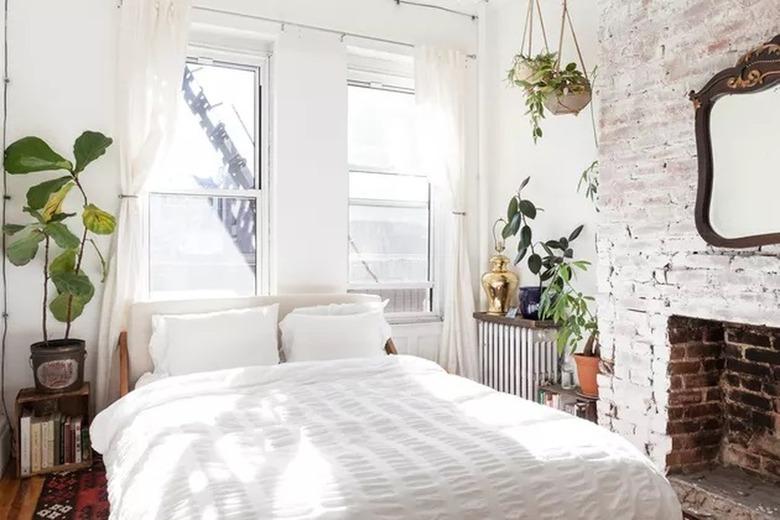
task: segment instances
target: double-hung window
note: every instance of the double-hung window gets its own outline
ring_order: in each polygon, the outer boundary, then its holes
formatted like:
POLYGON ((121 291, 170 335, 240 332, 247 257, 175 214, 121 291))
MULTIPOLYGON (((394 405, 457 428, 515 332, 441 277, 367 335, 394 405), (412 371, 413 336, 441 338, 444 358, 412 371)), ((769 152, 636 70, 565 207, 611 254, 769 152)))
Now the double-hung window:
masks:
POLYGON ((431 316, 435 311, 433 249, 433 202, 429 180, 419 172, 416 145, 414 91, 410 81, 394 81, 390 78, 382 81, 351 79, 348 85, 348 154, 350 166, 349 177, 349 288, 351 292, 372 293, 391 300, 385 311, 398 317, 431 316))
POLYGON ((149 294, 153 298, 212 297, 254 295, 265 291, 263 236, 265 209, 263 194, 266 172, 265 141, 262 79, 265 71, 264 62, 238 63, 201 58, 188 60, 184 70, 175 138, 164 166, 152 181, 148 200, 149 276, 149 294))

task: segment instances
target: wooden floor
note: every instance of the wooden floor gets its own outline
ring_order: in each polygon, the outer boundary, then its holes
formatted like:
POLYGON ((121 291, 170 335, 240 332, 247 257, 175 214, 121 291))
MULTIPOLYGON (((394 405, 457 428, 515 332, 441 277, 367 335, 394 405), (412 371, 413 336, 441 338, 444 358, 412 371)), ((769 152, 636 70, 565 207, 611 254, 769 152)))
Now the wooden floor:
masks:
POLYGON ((23 479, 19 479, 15 478, 15 470, 13 461, 9 462, 7 470, 0 480, 0 519, 9 519, 27 520, 32 519, 38 499, 40 495, 45 477, 39 476, 23 479))

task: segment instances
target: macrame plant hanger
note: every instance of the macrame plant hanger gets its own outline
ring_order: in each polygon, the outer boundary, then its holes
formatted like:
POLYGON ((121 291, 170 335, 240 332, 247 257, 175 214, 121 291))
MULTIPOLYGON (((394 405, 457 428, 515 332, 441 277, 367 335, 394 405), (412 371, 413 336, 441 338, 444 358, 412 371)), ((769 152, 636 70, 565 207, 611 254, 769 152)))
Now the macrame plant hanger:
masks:
POLYGON ((533 49, 533 42, 534 20, 535 15, 538 16, 538 21, 542 34, 544 45, 544 52, 550 54, 549 45, 539 0, 529 0, 526 15, 521 43, 520 55, 530 58, 534 58, 533 49))
POLYGON ((556 57, 555 68, 556 74, 561 74, 561 63, 563 51, 564 35, 568 26, 576 51, 584 80, 583 84, 579 85, 580 88, 564 93, 560 93, 556 96, 551 96, 545 103, 545 107, 554 114, 577 114, 591 102, 591 84, 590 80, 568 7, 568 0, 563 0, 559 41, 556 57))

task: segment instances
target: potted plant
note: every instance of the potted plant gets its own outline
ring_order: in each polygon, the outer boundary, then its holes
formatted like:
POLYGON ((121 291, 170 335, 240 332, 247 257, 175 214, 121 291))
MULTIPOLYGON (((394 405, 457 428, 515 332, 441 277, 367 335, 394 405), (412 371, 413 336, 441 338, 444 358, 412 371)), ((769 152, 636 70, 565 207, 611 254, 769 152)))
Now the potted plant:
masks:
POLYGON ((13 143, 5 150, 4 167, 9 174, 16 175, 52 171, 65 171, 66 175, 37 184, 28 190, 23 211, 32 218, 28 224, 7 224, 3 231, 13 238, 6 250, 6 256, 13 265, 22 266, 28 264, 43 251, 42 271, 43 277, 42 340, 31 345, 31 357, 36 387, 40 390, 50 392, 64 391, 80 387, 83 382, 85 344, 83 340, 70 337, 72 321, 79 317, 94 295, 94 285, 82 268, 87 246, 95 253, 102 267, 103 281, 106 274, 106 262, 91 235, 111 235, 116 227, 115 217, 89 202, 81 176, 86 167, 104 154, 113 141, 101 133, 86 131, 76 139, 73 148, 75 163, 58 154, 44 141, 37 137, 25 137, 13 143), (71 192, 78 192, 82 208, 80 213, 83 229, 80 238, 69 229, 67 222, 77 214, 62 210, 66 200, 71 192), (59 322, 65 323, 64 337, 53 339, 49 335, 47 321, 49 313, 59 322))
POLYGON ((578 69, 576 63, 570 63, 564 68, 559 68, 558 53, 545 52, 529 58, 521 54, 515 56, 512 67, 508 73, 508 80, 513 84, 525 90, 527 113, 530 117, 532 125, 532 135, 535 143, 543 134, 540 123, 545 116, 545 108, 555 115, 564 114, 577 114, 590 103, 592 95, 590 82, 582 71, 578 69))
MULTIPOLYGON (((589 303, 593 301, 592 297, 584 295, 571 284, 577 271, 585 271, 591 266, 589 262, 582 260, 571 260, 572 255, 556 256, 556 260, 551 265, 551 275, 549 284, 542 297, 540 309, 541 316, 554 321, 558 328, 557 339, 558 350, 563 355, 573 354, 582 393, 591 396, 598 396, 597 375, 599 370, 600 354, 600 346, 598 340, 598 326, 596 318, 589 308, 589 303), (582 353, 575 353, 583 339, 587 339, 582 353)), ((564 244, 549 244, 550 248, 560 248, 564 244)))
POLYGON ((551 279, 554 273, 555 266, 574 255, 569 244, 578 238, 583 228, 582 224, 576 228, 566 237, 545 242, 539 241, 535 242, 530 221, 534 220, 540 210, 535 204, 523 196, 523 189, 529 184, 530 176, 522 181, 517 191, 510 199, 507 210, 507 222, 502 232, 504 239, 519 235, 517 254, 514 261, 516 265, 526 259, 529 271, 539 277, 539 284, 532 286, 524 286, 520 288, 519 300, 521 314, 527 319, 539 319, 539 312, 542 296, 544 283, 551 279), (544 256, 538 252, 539 248, 544 251, 544 256), (560 254, 555 252, 560 249, 560 254))

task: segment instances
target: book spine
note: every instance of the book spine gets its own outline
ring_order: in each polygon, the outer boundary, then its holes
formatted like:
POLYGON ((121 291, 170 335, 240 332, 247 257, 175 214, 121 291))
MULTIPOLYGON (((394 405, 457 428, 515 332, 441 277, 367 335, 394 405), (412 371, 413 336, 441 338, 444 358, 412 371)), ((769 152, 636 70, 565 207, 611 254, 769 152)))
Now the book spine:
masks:
POLYGON ((59 464, 61 465, 65 463, 65 438, 66 440, 65 423, 66 417, 61 415, 60 420, 60 432, 59 441, 60 445, 59 456, 59 464))
POLYGON ((30 425, 31 419, 30 415, 24 415, 20 421, 20 470, 22 476, 29 476, 31 469, 31 462, 30 458, 31 454, 30 445, 31 441, 30 436, 30 425))
POLYGON ((85 462, 89 461, 91 457, 91 450, 89 438, 89 429, 85 426, 83 426, 82 429, 81 443, 82 451, 82 461, 85 462))
POLYGON ((71 462, 71 446, 70 442, 71 436, 71 431, 72 427, 70 418, 67 418, 65 424, 64 447, 65 454, 64 461, 66 464, 71 462))
POLYGON ((44 419, 41 424, 40 445, 41 456, 40 459, 40 466, 42 470, 46 469, 49 465, 48 440, 48 426, 49 424, 47 419, 44 419))
POLYGON ((60 444, 59 440, 60 436, 60 417, 57 413, 53 418, 53 437, 52 441, 53 447, 52 451, 53 453, 53 465, 59 465, 59 454, 60 444))
POLYGON ((39 472, 41 468, 40 433, 41 435, 41 423, 37 420, 31 423, 31 472, 39 472))
POLYGON ((47 449, 48 457, 47 462, 48 462, 47 466, 52 468, 55 464, 54 451, 54 416, 47 421, 47 449))
POLYGON ((75 451, 74 462, 79 462, 82 460, 81 437, 81 420, 77 419, 74 431, 75 451))

